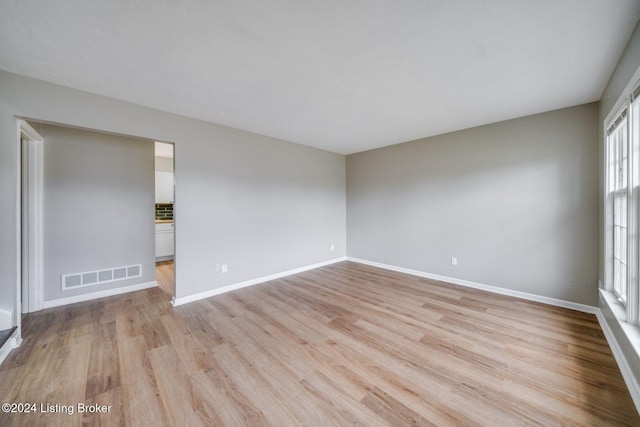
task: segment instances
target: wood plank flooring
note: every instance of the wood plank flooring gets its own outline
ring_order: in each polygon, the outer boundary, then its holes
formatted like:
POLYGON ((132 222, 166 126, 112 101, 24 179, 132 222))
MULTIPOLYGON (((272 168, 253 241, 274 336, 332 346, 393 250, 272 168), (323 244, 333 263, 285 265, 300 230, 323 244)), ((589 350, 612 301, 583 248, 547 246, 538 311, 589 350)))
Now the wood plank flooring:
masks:
POLYGON ((54 405, 100 404, 112 407, 108 413, 78 414, 52 413, 0 414, 0 425, 129 425, 328 426, 351 425, 376 426, 398 425, 475 426, 551 425, 578 426, 640 426, 640 420, 607 343, 593 315, 464 288, 349 262, 344 262, 174 308, 168 304, 168 295, 158 288, 43 311, 25 316, 22 347, 12 352, 0 368, 0 402, 30 402, 54 405))
POLYGON ((174 260, 168 261, 162 261, 156 263, 156 280, 160 289, 172 297, 174 296, 174 260))

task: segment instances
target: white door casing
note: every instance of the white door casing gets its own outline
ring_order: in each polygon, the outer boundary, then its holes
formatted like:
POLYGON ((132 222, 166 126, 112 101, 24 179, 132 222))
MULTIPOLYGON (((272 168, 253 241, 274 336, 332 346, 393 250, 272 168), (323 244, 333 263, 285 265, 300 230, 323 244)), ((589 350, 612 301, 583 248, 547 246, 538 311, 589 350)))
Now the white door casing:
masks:
POLYGON ((31 312, 41 310, 43 306, 43 193, 43 137, 24 120, 19 120, 20 132, 20 142, 22 153, 22 198, 21 231, 22 235, 21 242, 22 247, 21 254, 22 263, 21 268, 22 277, 18 293, 18 298, 22 294, 21 312, 31 312))

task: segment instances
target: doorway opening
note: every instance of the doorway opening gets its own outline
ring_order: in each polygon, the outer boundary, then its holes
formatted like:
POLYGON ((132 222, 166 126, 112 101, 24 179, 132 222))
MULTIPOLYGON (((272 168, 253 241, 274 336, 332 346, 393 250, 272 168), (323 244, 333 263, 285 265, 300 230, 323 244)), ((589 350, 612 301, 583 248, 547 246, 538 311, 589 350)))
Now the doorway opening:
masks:
POLYGON ((26 120, 19 120, 20 138, 21 168, 21 282, 19 293, 20 301, 17 305, 21 307, 22 312, 26 313, 41 310, 43 306, 43 170, 43 138, 26 120))
POLYGON ((174 159, 174 144, 155 141, 155 222, 156 278, 159 288, 175 299, 175 182, 174 159))
MULTIPOLYGON (((158 277, 155 268, 153 210, 155 141, 150 139, 29 119, 18 119, 19 190, 21 195, 18 230, 20 234, 17 251, 19 258, 14 317, 19 329, 22 314, 49 308, 159 286, 158 280, 171 283, 171 287, 160 287, 168 292, 167 300, 176 298, 173 261, 176 246, 171 241, 172 269, 158 277)), ((175 194, 174 183, 171 179, 171 193, 175 194)), ((173 154, 170 160, 173 173, 173 154)))

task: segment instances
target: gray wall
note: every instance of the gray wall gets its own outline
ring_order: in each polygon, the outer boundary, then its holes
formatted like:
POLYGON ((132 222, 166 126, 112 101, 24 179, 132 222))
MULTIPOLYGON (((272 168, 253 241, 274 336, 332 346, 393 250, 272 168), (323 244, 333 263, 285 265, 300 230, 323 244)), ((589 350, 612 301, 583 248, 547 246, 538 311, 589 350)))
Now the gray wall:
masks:
POLYGON ((442 135, 347 156, 347 198, 348 252, 349 256, 573 302, 592 305, 597 305, 598 243, 597 104, 593 103, 442 135), (458 266, 451 266, 451 257, 458 257, 458 266))
POLYGON ((18 164, 15 116, 175 143, 176 221, 176 297, 183 297, 243 281, 336 258, 345 255, 345 160, 344 156, 238 130, 174 115, 0 71, 0 194, 5 202, 0 205, 0 307, 13 310, 17 275, 15 246, 18 238, 16 212, 19 195, 16 189, 18 164), (213 263, 227 263, 228 274, 214 273, 213 263), (335 251, 330 251, 330 244, 335 244, 335 251))
POLYGON ((154 166, 154 146, 152 141, 122 137, 56 126, 44 125, 39 129, 44 139, 44 195, 43 280, 45 301, 130 285, 155 281, 154 166), (124 266, 142 263, 142 277, 75 289, 61 290, 61 275, 124 266))
MULTIPOLYGON (((640 68, 640 23, 635 29, 614 71, 604 92, 600 103, 599 120, 600 132, 599 136, 600 178, 600 274, 600 280, 604 282, 605 264, 605 247, 604 202, 604 178, 605 148, 606 144, 603 129, 604 121, 612 109, 636 71, 640 68)), ((622 328, 620 324, 606 302, 601 297, 599 304, 605 318, 620 348, 624 354, 635 377, 640 380, 640 358, 622 328)))

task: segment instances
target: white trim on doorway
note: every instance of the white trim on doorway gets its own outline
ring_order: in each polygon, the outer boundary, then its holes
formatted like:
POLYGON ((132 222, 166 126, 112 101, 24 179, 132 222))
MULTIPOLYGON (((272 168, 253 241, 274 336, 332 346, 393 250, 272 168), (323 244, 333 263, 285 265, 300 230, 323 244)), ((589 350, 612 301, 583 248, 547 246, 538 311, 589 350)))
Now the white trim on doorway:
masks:
POLYGON ((21 273, 20 287, 18 291, 18 297, 22 296, 21 310, 26 313, 41 310, 43 306, 43 187, 43 137, 24 120, 19 120, 21 160, 22 169, 21 173, 22 191, 21 221, 22 247, 20 255, 22 260, 20 265, 21 273))

